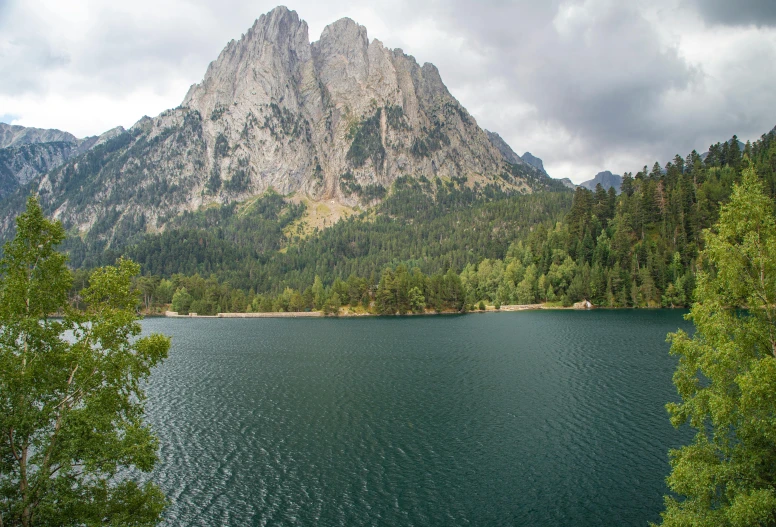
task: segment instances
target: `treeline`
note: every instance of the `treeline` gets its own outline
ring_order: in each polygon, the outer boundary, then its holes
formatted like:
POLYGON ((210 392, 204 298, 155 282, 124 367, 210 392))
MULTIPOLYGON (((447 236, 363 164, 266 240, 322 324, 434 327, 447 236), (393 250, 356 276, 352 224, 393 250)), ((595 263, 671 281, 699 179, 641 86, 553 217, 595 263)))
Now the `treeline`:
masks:
POLYGON ((183 313, 254 312, 316 310, 336 311, 336 306, 376 313, 403 313, 427 310, 460 311, 471 307, 458 270, 486 258, 504 259, 512 242, 525 236, 542 224, 552 225, 562 217, 571 205, 571 192, 551 192, 528 195, 506 193, 496 185, 468 186, 465 177, 450 180, 402 178, 393 186, 391 195, 374 210, 343 221, 304 240, 295 235, 293 224, 305 211, 271 192, 250 204, 213 208, 176 219, 176 229, 152 236, 120 253, 103 252, 94 262, 104 264, 123 254, 141 263, 145 274, 136 281, 142 293, 144 311, 156 312, 170 308, 183 313))
POLYGON ((417 267, 410 270, 406 266, 400 265, 395 268, 386 268, 379 278, 373 277, 365 278, 352 275, 346 280, 337 279, 326 287, 318 276, 313 283, 302 291, 288 287, 277 295, 248 293, 219 282, 213 277, 205 279, 197 275, 190 277, 175 274, 170 280, 151 277, 140 277, 136 286, 142 291, 146 309, 160 308, 169 302, 170 309, 181 314, 196 313, 200 315, 214 315, 220 312, 284 312, 321 311, 326 314, 338 314, 342 308, 359 313, 390 314, 422 313, 427 311, 446 312, 461 312, 470 307, 465 304, 466 295, 459 275, 450 270, 445 274, 424 275, 417 267))
MULTIPOLYGON (((140 293, 139 309, 147 313, 160 313, 168 309, 183 314, 213 315, 220 313, 321 311, 327 314, 338 314, 342 308, 359 313, 390 314, 422 313, 427 311, 444 312, 462 312, 473 308, 467 301, 467 293, 460 276, 450 269, 444 274, 425 275, 418 267, 410 269, 401 264, 393 268, 387 267, 379 276, 361 277, 354 274, 344 280, 338 278, 327 287, 317 275, 314 282, 303 290, 287 287, 278 294, 246 292, 219 281, 213 274, 206 279, 198 274, 190 276, 175 274, 168 279, 150 275, 134 277, 133 285, 140 293)), ((74 279, 70 295, 71 302, 77 306, 80 301, 80 292, 88 286, 89 271, 81 269, 73 272, 74 279)))

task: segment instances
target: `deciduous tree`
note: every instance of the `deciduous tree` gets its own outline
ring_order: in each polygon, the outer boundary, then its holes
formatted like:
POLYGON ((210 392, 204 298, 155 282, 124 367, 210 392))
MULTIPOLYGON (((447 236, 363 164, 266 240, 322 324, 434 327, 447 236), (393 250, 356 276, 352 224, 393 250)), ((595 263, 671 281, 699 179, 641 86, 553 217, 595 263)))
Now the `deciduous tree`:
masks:
POLYGON ((153 367, 167 355, 170 339, 157 334, 139 338, 141 330, 136 313, 138 294, 131 286, 132 277, 138 273, 139 265, 126 260, 94 271, 81 295, 85 310, 70 308, 67 296, 72 280, 65 256, 55 250, 64 237, 62 225, 45 219, 36 198, 29 198, 27 211, 18 217, 16 238, 4 246, 4 256, 0 263, 0 525, 152 525, 158 521, 166 500, 154 483, 138 484, 126 476, 128 468, 148 472, 156 462, 157 438, 143 422, 144 392, 141 386, 153 367))

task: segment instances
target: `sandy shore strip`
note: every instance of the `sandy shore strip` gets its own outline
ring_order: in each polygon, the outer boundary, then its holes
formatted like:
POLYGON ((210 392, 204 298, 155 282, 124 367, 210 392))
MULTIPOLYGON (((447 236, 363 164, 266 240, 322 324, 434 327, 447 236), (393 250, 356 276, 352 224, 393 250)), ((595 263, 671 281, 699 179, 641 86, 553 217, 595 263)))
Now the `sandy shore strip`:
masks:
MULTIPOLYGON (((191 313, 186 315, 181 315, 173 311, 165 311, 164 316, 170 318, 307 318, 322 317, 326 316, 321 311, 299 312, 274 312, 252 313, 219 313, 216 315, 199 315, 195 313, 191 313)), ((481 311, 476 309, 466 313, 487 313, 510 312, 531 310, 552 309, 570 309, 554 306, 550 306, 543 304, 525 304, 521 305, 502 305, 498 311, 492 306, 487 306, 486 310, 481 311)), ((362 317, 381 316, 377 314, 360 312, 356 313, 347 311, 339 313, 338 317, 362 317)), ((457 312, 443 312, 427 311, 424 313, 408 313, 404 316, 416 316, 446 314, 460 314, 457 312)))
POLYGON ((167 311, 164 316, 171 318, 300 318, 323 317, 322 313, 317 311, 305 312, 277 312, 255 313, 220 313, 211 316, 192 313, 185 315, 180 315, 176 312, 171 311, 167 311))

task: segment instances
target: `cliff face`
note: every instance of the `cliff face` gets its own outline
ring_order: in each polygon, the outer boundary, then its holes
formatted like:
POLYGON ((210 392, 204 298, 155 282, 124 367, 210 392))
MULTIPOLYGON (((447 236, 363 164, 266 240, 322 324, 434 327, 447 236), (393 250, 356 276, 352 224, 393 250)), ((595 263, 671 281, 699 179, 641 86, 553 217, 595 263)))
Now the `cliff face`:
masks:
POLYGON ((280 6, 262 17, 237 41, 232 40, 209 66, 201 83, 191 86, 180 107, 137 122, 132 128, 40 179, 38 189, 45 206, 69 228, 88 233, 98 223, 109 244, 121 223, 152 231, 162 229, 171 216, 209 204, 243 200, 272 188, 283 194, 298 193, 314 200, 333 200, 349 206, 366 205, 380 199, 399 176, 466 177, 470 184, 497 184, 526 192, 542 187, 545 176, 524 163, 520 170, 509 169, 501 152, 446 88, 436 67, 430 64, 421 65, 401 50, 386 49, 379 40, 369 40, 365 28, 346 18, 327 26, 318 41, 310 44, 307 25, 292 11, 280 6))
POLYGON ((58 142, 32 143, 0 149, 0 197, 4 196, 16 189, 19 185, 23 185, 35 178, 61 165, 75 153, 77 143, 60 141, 58 142))
POLYGON ((261 17, 241 40, 230 42, 216 61, 211 64, 202 83, 191 87, 182 106, 203 116, 203 139, 209 151, 220 141, 226 156, 207 155, 209 169, 219 171, 224 182, 229 181, 241 161, 250 170, 250 192, 260 192, 271 186, 282 193, 301 190, 316 198, 333 198, 348 204, 359 203, 358 188, 387 187, 400 175, 493 176, 502 171, 502 157, 473 119, 446 88, 436 68, 430 64, 420 65, 400 50, 387 50, 379 40, 369 41, 365 28, 346 18, 325 27, 319 41, 309 44, 307 24, 283 7, 261 17))

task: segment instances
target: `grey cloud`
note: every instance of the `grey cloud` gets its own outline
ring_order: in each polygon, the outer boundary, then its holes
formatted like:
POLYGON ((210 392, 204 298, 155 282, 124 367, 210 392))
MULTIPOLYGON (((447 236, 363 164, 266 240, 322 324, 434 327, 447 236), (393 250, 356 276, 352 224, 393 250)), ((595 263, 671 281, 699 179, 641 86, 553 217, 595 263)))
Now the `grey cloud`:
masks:
MULTIPOLYGON (((226 41, 214 46, 209 35, 174 27, 173 31, 164 31, 159 27, 127 24, 117 18, 109 17, 88 36, 89 41, 100 42, 100 46, 89 46, 78 58, 76 69, 92 87, 97 86, 115 93, 133 90, 141 86, 164 87, 174 75, 187 76, 188 60, 198 65, 203 74, 209 59, 214 59, 226 41)), ((178 24, 185 25, 187 21, 181 20, 178 24)))
POLYGON ((0 69, 3 73, 3 80, 0 84, 0 93, 7 95, 17 95, 30 92, 39 92, 45 88, 45 81, 41 73, 63 66, 69 61, 66 54, 58 50, 45 39, 39 39, 31 32, 27 30, 26 23, 12 18, 16 14, 11 0, 0 0, 0 69))
POLYGON ((528 68, 521 66, 533 58, 520 53, 516 72, 523 78, 532 71, 533 75, 523 90, 526 95, 538 103, 543 115, 563 123, 567 129, 590 135, 607 142, 643 139, 647 134, 656 135, 662 133, 650 120, 666 91, 685 88, 696 77, 696 72, 678 56, 675 50, 661 51, 656 32, 634 9, 618 5, 607 12, 596 14, 594 22, 566 39, 549 30, 537 37, 546 53, 542 64, 531 64, 528 68))
MULTIPOLYGON (((637 169, 645 163, 666 162, 676 154, 684 155, 694 148, 702 149, 735 133, 742 137, 757 137, 776 124, 776 115, 767 113, 776 103, 772 70, 761 65, 774 63, 776 52, 770 41, 759 49, 741 49, 724 78, 710 78, 701 63, 689 63, 678 50, 662 39, 655 21, 635 2, 580 1, 572 2, 473 2, 459 0, 435 3, 420 11, 439 21, 436 26, 447 28, 451 36, 466 38, 467 47, 478 52, 482 60, 467 64, 452 50, 436 59, 444 80, 452 79, 451 92, 462 86, 468 94, 496 78, 504 85, 503 100, 478 101, 476 118, 484 126, 507 138, 520 138, 520 144, 511 144, 516 149, 530 151, 552 165, 583 163, 620 172, 637 169), (511 121, 503 117, 504 107, 517 101, 533 106, 536 111, 511 121), (537 151, 530 142, 532 136, 546 144, 547 128, 556 130, 558 138, 548 151, 537 151), (563 32, 554 23, 561 9, 574 8, 563 32), (632 164, 605 165, 612 159, 632 159, 632 164), (532 134, 530 128, 545 132, 532 134)), ((657 1, 656 7, 662 17, 679 16, 671 8, 677 3, 657 1)))
POLYGON ((27 36, 21 36, 3 42, 3 53, 0 53, 0 69, 3 73, 3 81, 0 85, 0 94, 15 95, 31 92, 39 92, 47 88, 46 81, 42 73, 60 68, 70 63, 70 57, 66 54, 56 50, 50 43, 27 36))
MULTIPOLYGON (((485 76, 492 78, 501 78, 508 87, 507 92, 535 106, 540 119, 554 123, 588 146, 591 152, 618 145, 633 147, 656 142, 666 134, 656 118, 663 95, 669 90, 684 89, 699 77, 700 73, 688 64, 673 49, 663 50, 655 30, 633 5, 604 4, 571 17, 567 34, 561 34, 553 25, 560 3, 531 3, 495 2, 484 9, 480 4, 458 0, 454 9, 448 9, 437 3, 434 15, 443 18, 456 34, 464 34, 473 47, 479 48, 487 64, 485 76)), ((498 114, 498 101, 492 101, 492 113, 498 114)), ((519 148, 531 149, 531 145, 514 145, 519 148)), ((449 67, 454 68, 455 59, 451 58, 449 67)), ((503 130, 501 135, 509 135, 511 130, 503 130)))
POLYGON ((253 18, 245 17, 226 31, 218 31, 225 20, 235 22, 239 14, 232 11, 221 11, 218 5, 203 6, 209 24, 206 28, 188 18, 186 12, 162 19, 155 13, 145 17, 128 17, 106 8, 98 12, 99 23, 88 26, 85 33, 67 42, 67 51, 60 51, 62 43, 54 40, 38 19, 42 14, 17 8, 22 3, 18 0, 0 0, 0 69, 4 76, 0 92, 11 95, 25 93, 41 94, 52 89, 47 84, 46 73, 66 65, 69 85, 55 87, 59 91, 68 89, 72 92, 101 91, 111 96, 118 96, 140 88, 165 89, 173 78, 191 78, 191 83, 200 80, 208 63, 215 58, 230 38, 236 38, 251 25, 253 18))
POLYGON ((738 2, 730 0, 691 0, 701 16, 707 23, 734 26, 740 25, 771 26, 776 26, 776 2, 772 0, 743 0, 738 2))

